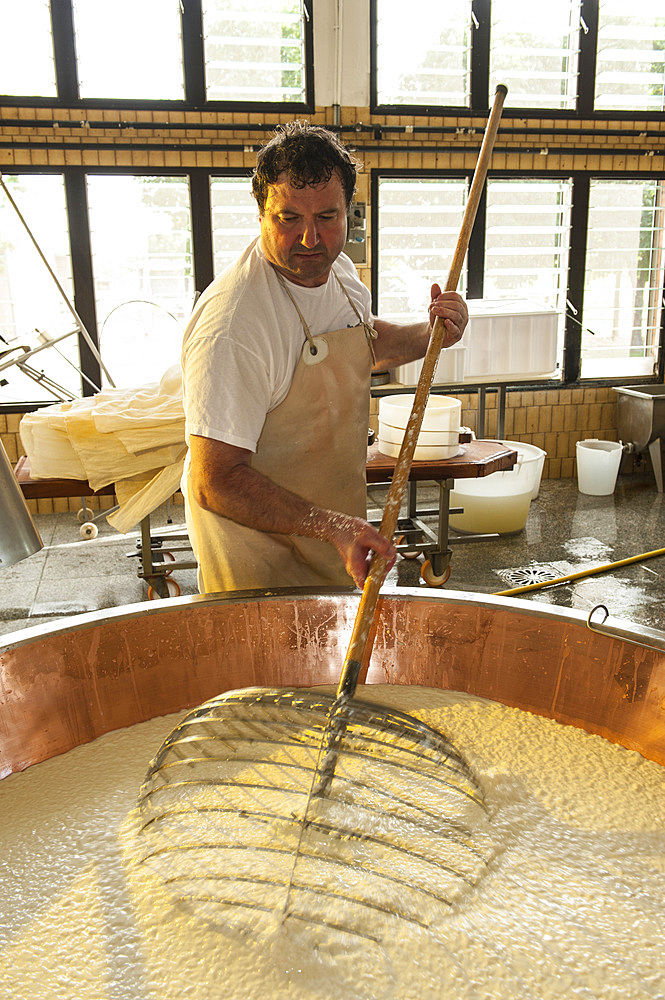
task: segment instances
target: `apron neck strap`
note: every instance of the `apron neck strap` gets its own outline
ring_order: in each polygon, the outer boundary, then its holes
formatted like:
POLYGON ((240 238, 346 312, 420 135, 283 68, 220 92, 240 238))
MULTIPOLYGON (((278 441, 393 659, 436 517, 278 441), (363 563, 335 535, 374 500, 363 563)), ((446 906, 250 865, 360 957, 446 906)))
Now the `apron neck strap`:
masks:
MULTIPOLYGON (((378 336, 373 327, 362 318, 356 306, 338 275, 332 267, 331 270, 338 284, 348 301, 351 308, 355 314, 360 325, 362 325, 374 365, 376 364, 376 357, 374 349, 373 342, 378 336)), ((305 336, 311 347, 314 347, 314 341, 306 321, 295 299, 288 286, 288 284, 280 271, 273 266, 273 269, 282 287, 291 301, 297 313, 302 325, 305 336)))

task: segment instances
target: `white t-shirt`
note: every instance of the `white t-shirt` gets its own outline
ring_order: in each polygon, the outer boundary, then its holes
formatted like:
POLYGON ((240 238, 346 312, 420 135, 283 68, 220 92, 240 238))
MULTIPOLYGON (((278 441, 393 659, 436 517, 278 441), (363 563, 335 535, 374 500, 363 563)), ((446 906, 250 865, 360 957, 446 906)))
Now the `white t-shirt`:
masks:
MULTIPOLYGON (((305 337, 298 313, 272 266, 266 259, 257 238, 231 267, 212 282, 199 299, 184 335, 182 360, 187 439, 194 434, 255 451, 267 413, 286 397, 301 353, 305 337)), ((288 290, 295 300, 313 336, 358 324, 358 318, 332 272, 325 284, 311 289, 288 282, 288 290)), ((364 321, 371 322, 371 298, 349 258, 341 253, 333 267, 364 321)))

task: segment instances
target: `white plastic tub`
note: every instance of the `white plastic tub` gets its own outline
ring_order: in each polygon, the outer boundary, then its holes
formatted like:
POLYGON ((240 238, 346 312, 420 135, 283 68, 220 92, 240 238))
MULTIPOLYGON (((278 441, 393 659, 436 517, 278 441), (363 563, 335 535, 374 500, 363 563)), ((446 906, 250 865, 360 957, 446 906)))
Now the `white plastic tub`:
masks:
MULTIPOLYGON (((464 381, 465 367, 466 345, 460 342, 442 350, 436 365, 433 380, 434 384, 454 384, 464 381)), ((407 386, 415 386, 418 382, 423 364, 423 358, 395 368, 392 372, 392 377, 395 382, 407 386)))
POLYGON ((544 463, 547 453, 542 449, 530 443, 502 440, 502 444, 518 452, 518 462, 512 472, 518 473, 531 482, 531 498, 535 500, 538 496, 544 463))
POLYGON ((464 335, 464 342, 467 346, 464 377, 466 382, 494 382, 509 379, 524 379, 550 377, 556 368, 558 317, 556 310, 526 299, 472 299, 467 302, 469 313, 469 323, 464 335))
POLYGON ((457 530, 468 533, 489 533, 510 534, 519 532, 525 527, 530 508, 531 500, 537 496, 546 452, 536 446, 520 442, 502 441, 504 445, 518 452, 517 463, 512 470, 501 471, 481 479, 456 480, 450 494, 450 507, 464 507, 464 513, 450 515, 450 526, 457 530))
MULTIPOLYGON (((452 397, 437 395, 429 397, 413 458, 418 461, 436 461, 453 457, 459 453, 459 435, 461 411, 461 401, 452 397)), ((401 394, 382 397, 379 402, 379 452, 397 458, 412 409, 415 396, 411 394, 401 394)))

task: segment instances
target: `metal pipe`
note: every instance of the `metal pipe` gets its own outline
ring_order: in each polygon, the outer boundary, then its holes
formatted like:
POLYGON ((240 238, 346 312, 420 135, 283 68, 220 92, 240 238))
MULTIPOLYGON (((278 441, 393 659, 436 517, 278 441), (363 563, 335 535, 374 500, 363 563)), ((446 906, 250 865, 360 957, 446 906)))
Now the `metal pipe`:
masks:
POLYGON ((510 596, 557 585, 607 571, 654 557, 665 555, 665 547, 613 562, 573 573, 553 579, 498 592, 494 592, 493 596, 510 596))
POLYGON ((10 566, 40 550, 44 546, 35 526, 3 444, 0 441, 0 568, 10 566))

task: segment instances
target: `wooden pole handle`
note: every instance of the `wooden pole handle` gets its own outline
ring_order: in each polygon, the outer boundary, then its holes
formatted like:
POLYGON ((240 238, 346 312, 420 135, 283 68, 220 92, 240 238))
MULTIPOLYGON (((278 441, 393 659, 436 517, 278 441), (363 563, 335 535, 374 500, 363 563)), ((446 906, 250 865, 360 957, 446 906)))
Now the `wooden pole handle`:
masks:
MULTIPOLYGON (((437 363, 445 335, 445 324, 438 316, 435 321, 416 390, 414 401, 386 501, 380 531, 387 538, 392 538, 395 531, 437 363)), ((361 667, 371 653, 370 637, 380 590, 387 572, 387 560, 375 554, 372 560, 361 598, 337 693, 339 697, 351 697, 355 691, 361 667)), ((507 91, 505 85, 501 84, 496 87, 495 97, 479 153, 460 232, 445 286, 445 291, 456 291, 482 193, 507 91)))

